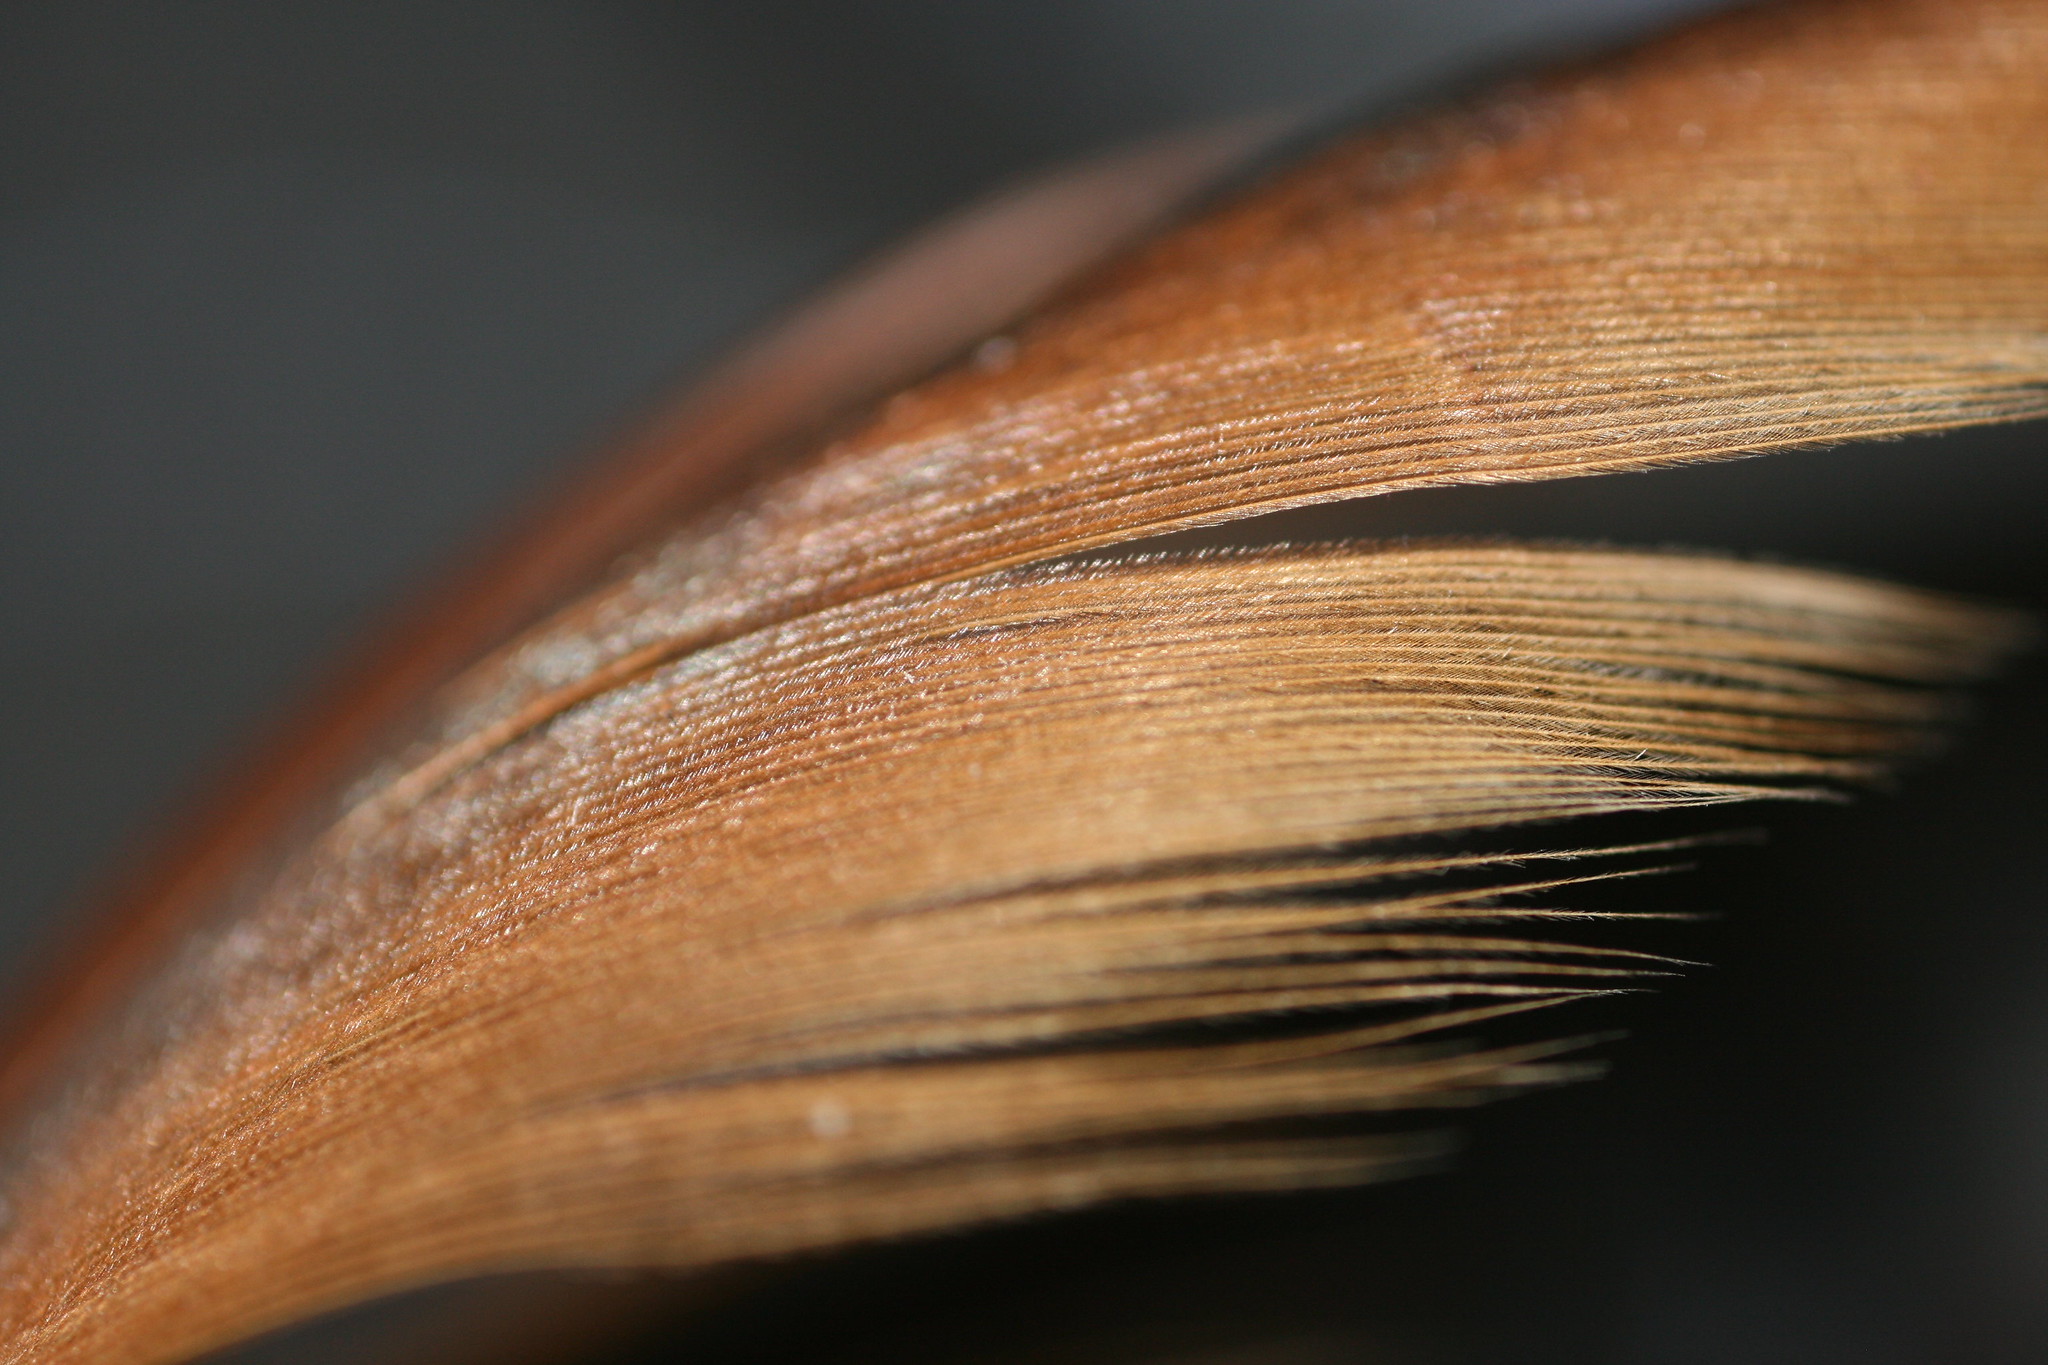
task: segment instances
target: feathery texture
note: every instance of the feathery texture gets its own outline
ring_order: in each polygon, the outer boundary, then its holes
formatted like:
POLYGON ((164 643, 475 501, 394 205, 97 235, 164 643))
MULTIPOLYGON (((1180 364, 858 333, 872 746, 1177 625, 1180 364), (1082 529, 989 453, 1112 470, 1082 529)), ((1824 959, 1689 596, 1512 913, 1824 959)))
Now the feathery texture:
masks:
POLYGON ((1609 811, 1712 804, 1860 779, 1916 741, 1936 702, 1923 688, 1981 668, 2003 623, 1940 599, 1823 574, 1678 557, 1448 546, 1157 560, 1009 574, 879 596, 699 652, 537 729, 393 819, 365 806, 304 849, 251 910, 191 939, 98 1055, 98 1082, 46 1117, 61 1164, 22 1171, 6 1282, 46 1314, 28 1335, 57 1359, 154 1360, 333 1302, 431 1276, 561 1263, 694 1264, 1137 1192, 1353 1180, 1413 1155, 1389 1141, 1202 1136, 1214 1124, 1460 1102, 1556 1076, 1548 1045, 1442 1053, 1396 1046, 1416 1035, 1625 983, 1650 964, 1637 955, 1543 943, 1496 897, 1570 879, 1509 873, 1497 859, 1414 845, 1421 837, 1609 811), (1146 1038, 1167 1026, 1340 1005, 1395 1007, 1396 1018, 1298 1037, 1220 1045, 1146 1038))
POLYGON ((867 594, 1243 515, 1405 487, 1568 475, 2048 414, 2048 163, 2037 133, 2048 117, 2048 12, 2031 0, 1849 2, 1761 7, 1587 72, 1502 93, 1417 125, 1343 141, 1256 194, 1185 226, 931 382, 905 392, 814 457, 690 523, 617 578, 448 689, 412 759, 422 786, 551 712, 662 659, 790 614, 867 594))
MULTIPOLYGON (((2048 106, 2048 7, 1889 2, 1776 6, 1398 131, 1354 140, 1181 228, 720 502, 646 511, 674 527, 589 590, 391 716, 380 749, 335 749, 254 846, 220 843, 134 915, 179 931, 75 990, 15 1071, 26 1104, 7 1149, 12 1224, 0 1258, 0 1359, 154 1365, 377 1291, 490 1270, 581 1264, 698 1265, 1136 1194, 1357 1181, 1414 1161, 1415 1142, 1299 1121, 1457 1104, 1575 1074, 1565 1043, 1456 1043, 1432 1036, 1620 987, 1664 965, 1644 955, 1548 939, 1576 872, 1464 846, 1457 837, 1582 816, 1804 795, 1866 780, 1923 742, 1944 686, 1977 674, 2013 635, 2002 615, 1836 575, 1672 555, 1489 546, 1323 549, 1018 568, 1021 563, 1274 507, 1417 484, 1551 476, 2027 415, 2048 407, 2048 155, 2031 135, 2048 106)), ((580 550, 549 571, 566 593, 589 568, 580 550)), ((601 544, 572 518, 537 544, 601 544)))

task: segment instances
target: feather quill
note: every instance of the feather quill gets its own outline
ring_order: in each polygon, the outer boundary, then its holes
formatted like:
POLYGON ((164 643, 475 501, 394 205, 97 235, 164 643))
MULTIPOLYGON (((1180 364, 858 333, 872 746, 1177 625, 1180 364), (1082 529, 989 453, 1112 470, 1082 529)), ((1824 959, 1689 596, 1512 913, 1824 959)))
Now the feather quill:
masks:
MULTIPOLYGON (((1546 936, 1579 872, 1514 867, 1561 844, 1527 827, 1582 816, 1806 796, 1867 782, 1924 744, 1947 687, 1983 672, 2018 631, 2000 612, 1834 574, 1673 554, 1494 545, 1328 546, 1209 556, 1042 561, 1263 510, 1424 484, 1576 474, 2041 414, 2048 397, 2048 169, 2033 133, 2048 110, 2048 9, 2033 4, 1881 2, 1776 6, 1392 131, 1348 139, 1125 257, 926 381, 844 419, 802 450, 755 430, 762 471, 720 496, 687 479, 616 524, 667 528, 593 583, 589 517, 539 531, 563 605, 484 612, 463 666, 417 668, 315 765, 258 843, 228 839, 135 904, 139 933, 112 968, 84 975, 23 1051, 8 1164, 2 1359, 157 1365, 377 1292, 490 1271, 578 1265, 699 1266, 1134 1195, 1354 1182, 1411 1164, 1413 1139, 1332 1134, 1300 1119, 1456 1105, 1581 1074, 1570 1042, 1448 1043, 1495 1020, 1626 987, 1662 960, 1546 936)), ((668 429, 665 459, 728 458, 710 423, 668 429)))

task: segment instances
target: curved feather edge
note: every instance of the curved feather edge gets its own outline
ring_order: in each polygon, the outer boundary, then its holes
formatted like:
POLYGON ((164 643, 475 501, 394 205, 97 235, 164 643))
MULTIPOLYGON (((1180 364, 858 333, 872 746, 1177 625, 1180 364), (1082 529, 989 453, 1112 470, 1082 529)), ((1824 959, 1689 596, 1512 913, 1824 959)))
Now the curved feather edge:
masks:
POLYGON ((232 916, 189 938, 13 1156, 14 1221, 4 1263, 12 1360, 162 1362, 368 1294, 476 1272, 568 1264, 697 1265, 1138 1193, 1315 1184, 1396 1169, 1416 1153, 1397 1139, 1259 1133, 1307 1117, 1460 1104, 1572 1074, 1556 1045, 1430 1047, 1425 1035, 1632 984, 1663 961, 1531 933, 1561 912, 1512 897, 1566 891, 1575 878, 1514 872, 1511 856, 1458 851, 1447 836, 1597 813, 1793 797, 1868 778, 1923 743, 1946 684, 1977 673, 2012 636, 2011 620, 1943 598, 1821 573, 1657 554, 1444 546, 1299 550, 1022 570, 879 595, 702 650, 554 718, 391 819, 363 809, 317 838, 232 916), (1295 1021, 1282 1035, 1228 1043, 1186 1027, 1275 1016, 1295 1021))

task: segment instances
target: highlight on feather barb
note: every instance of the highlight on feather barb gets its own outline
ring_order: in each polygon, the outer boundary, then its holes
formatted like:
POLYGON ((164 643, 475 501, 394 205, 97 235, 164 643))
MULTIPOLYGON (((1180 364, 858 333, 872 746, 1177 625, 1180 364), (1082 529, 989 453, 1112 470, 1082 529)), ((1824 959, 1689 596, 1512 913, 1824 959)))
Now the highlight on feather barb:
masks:
MULTIPOLYGON (((1331 1116, 1451 1106, 1580 1074, 1569 1043, 1446 1040, 1639 980, 1663 959, 1549 937, 1580 874, 1515 868, 1574 846, 1532 827, 1591 816, 1808 796, 1869 781, 1925 743, 1947 687, 1983 672, 2018 629, 1997 611, 1828 573, 1683 555, 1500 545, 1337 546, 1075 561, 1078 552, 1281 506, 1429 483, 1556 476, 2036 414, 2048 405, 2048 153, 2028 132, 2048 113, 2048 11, 2028 4, 1880 2, 1774 6, 1388 132, 1356 137, 1151 241, 1006 331, 1007 342, 799 440, 806 382, 843 400, 846 374, 796 383, 759 471, 716 497, 609 520, 584 506, 524 542, 546 579, 473 591, 133 903, 131 933, 78 976, 12 1058, 0 1359, 156 1365, 370 1294, 492 1270, 589 1265, 698 1266, 1139 1194, 1319 1185, 1403 1169, 1415 1140, 1327 1127, 1331 1116), (614 532, 667 525, 621 561, 614 532)), ((732 458, 732 412, 710 398, 663 431, 660 459, 732 458)))

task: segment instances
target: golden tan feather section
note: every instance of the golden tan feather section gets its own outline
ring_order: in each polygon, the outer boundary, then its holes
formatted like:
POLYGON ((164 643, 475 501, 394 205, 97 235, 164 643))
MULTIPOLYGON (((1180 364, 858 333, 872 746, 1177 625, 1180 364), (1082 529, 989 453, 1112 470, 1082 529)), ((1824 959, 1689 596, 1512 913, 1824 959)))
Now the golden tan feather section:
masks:
POLYGON ((1603 812, 1729 802, 1861 780, 1923 741, 1943 684, 1973 674, 2010 635, 2009 621, 1947 600, 1827 574, 1667 555, 1445 546, 1297 551, 1019 571, 880 596, 711 647, 569 711, 389 819, 367 805, 312 843, 237 915, 198 935, 99 1047, 99 1069, 43 1120, 14 1175, 17 1221, 6 1267, 19 1359, 157 1362, 349 1298, 428 1279, 537 1264, 694 1264, 1130 1194, 1356 1180, 1414 1155, 1389 1139, 1219 1135, 1218 1125, 1456 1103, 1557 1077, 1553 1045, 1417 1051, 1419 1035, 1627 983, 1657 960, 1512 932, 1556 911, 1500 903, 1502 894, 1569 887, 1441 842, 1456 833, 1603 812), (1306 1010, 1316 1032, 1219 1044, 1178 1027, 1306 1010))

